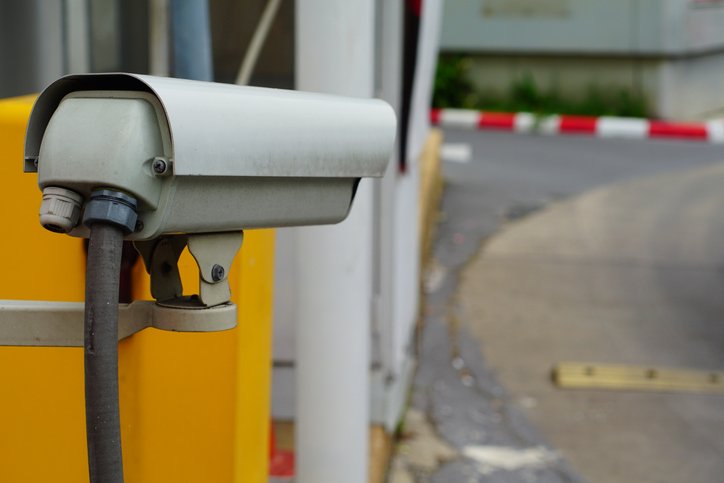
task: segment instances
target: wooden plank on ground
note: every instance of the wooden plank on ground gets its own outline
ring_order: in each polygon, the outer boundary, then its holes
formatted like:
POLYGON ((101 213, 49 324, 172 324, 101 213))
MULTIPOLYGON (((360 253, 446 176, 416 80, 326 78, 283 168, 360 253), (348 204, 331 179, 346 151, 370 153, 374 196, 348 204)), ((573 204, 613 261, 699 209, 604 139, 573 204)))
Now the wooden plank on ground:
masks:
POLYGON ((562 388, 628 390, 659 391, 673 391, 711 393, 717 393, 724 392, 724 371, 692 370, 630 365, 588 363, 582 362, 561 362, 554 367, 552 376, 555 384, 562 388))

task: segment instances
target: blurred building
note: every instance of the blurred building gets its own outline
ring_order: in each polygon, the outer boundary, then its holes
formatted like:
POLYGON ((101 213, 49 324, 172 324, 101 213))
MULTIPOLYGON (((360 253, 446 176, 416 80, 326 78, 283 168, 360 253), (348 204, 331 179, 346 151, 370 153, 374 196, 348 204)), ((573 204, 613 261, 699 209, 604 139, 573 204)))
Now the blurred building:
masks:
POLYGON ((518 79, 529 73, 541 89, 556 89, 567 97, 583 97, 593 88, 623 91, 643 96, 653 115, 677 120, 724 116, 724 1, 720 0, 460 0, 446 0, 440 50, 444 52, 469 54, 472 59, 470 79, 479 90, 502 94, 518 79))

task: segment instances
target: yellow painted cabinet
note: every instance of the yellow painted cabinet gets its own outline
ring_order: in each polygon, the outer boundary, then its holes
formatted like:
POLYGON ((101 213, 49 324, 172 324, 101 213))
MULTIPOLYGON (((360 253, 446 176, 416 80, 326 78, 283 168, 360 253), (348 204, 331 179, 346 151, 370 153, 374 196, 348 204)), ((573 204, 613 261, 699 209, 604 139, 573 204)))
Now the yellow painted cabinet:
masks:
MULTIPOLYGON (((255 230, 246 232, 244 244, 229 274, 233 300, 238 306, 238 328, 226 332, 193 334, 171 333, 148 329, 119 343, 119 369, 124 466, 127 483, 203 483, 262 483, 267 481, 270 391, 273 254, 274 234, 269 230, 255 230)), ((82 348, 0 347, 0 483, 75 483, 88 481, 86 458, 82 348)), ((14 299, 83 301, 85 258, 82 240, 46 232, 37 221, 40 198, 35 176, 22 173, 22 149, 26 123, 34 97, 0 100, 0 213, 4 222, 0 238, 0 299, 14 299)), ((136 299, 149 299, 148 279, 139 261, 133 272, 133 294, 136 299)), ((188 293, 193 291, 198 271, 186 252, 180 263, 188 293)))

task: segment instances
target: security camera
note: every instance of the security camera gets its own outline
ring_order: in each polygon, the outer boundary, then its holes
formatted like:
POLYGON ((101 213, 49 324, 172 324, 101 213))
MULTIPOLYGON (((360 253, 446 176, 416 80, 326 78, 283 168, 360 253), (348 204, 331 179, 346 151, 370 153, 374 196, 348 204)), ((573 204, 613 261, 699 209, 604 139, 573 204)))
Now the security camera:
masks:
POLYGON ((49 85, 39 97, 30 116, 25 147, 25 171, 38 173, 38 182, 43 194, 41 222, 47 229, 87 238, 88 222, 81 223, 81 217, 114 216, 125 226, 128 240, 151 240, 165 234, 230 232, 249 228, 328 224, 339 222, 347 216, 360 178, 383 176, 393 145, 397 123, 392 109, 383 101, 126 74, 92 74, 66 76, 49 85), (105 192, 121 193, 109 204, 101 203, 105 192))
MULTIPOLYGON (((245 87, 126 74, 69 75, 51 84, 38 98, 29 119, 25 149, 25 171, 37 173, 42 195, 40 222, 46 229, 88 239, 83 329, 71 330, 71 340, 83 333, 86 409, 86 430, 91 482, 123 482, 118 392, 117 345, 119 333, 128 333, 128 320, 146 315, 141 327, 152 326, 166 330, 197 331, 225 330, 236 325, 236 310, 231 301, 228 273, 246 228, 331 224, 343 220, 348 215, 360 178, 382 176, 393 147, 397 119, 385 102, 279 90, 245 87), (138 301, 119 306, 118 288, 123 240, 133 240, 149 272, 153 302, 138 301), (199 265, 199 294, 184 295, 178 268, 179 257, 186 247, 199 265), (119 331, 119 317, 127 323, 119 331)), ((20 336, 27 333, 27 323, 17 324, 10 318, 10 328, 20 328, 20 336)), ((49 329, 43 340, 67 340, 49 329)), ((26 310, 20 309, 13 312, 19 318, 26 310)))

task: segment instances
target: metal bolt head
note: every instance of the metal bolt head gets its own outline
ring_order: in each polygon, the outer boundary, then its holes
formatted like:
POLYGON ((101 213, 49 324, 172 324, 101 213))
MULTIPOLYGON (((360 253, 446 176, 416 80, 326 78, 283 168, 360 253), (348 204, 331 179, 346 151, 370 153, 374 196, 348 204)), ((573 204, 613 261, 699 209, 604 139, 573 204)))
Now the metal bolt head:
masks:
POLYGON ((225 274, 225 270, 221 265, 215 264, 212 268, 211 273, 212 279, 214 282, 218 282, 222 280, 223 279, 225 274))
POLYGON ((153 160, 152 167, 154 173, 159 174, 163 174, 167 171, 168 167, 168 164, 164 159, 160 158, 156 158, 153 160))

